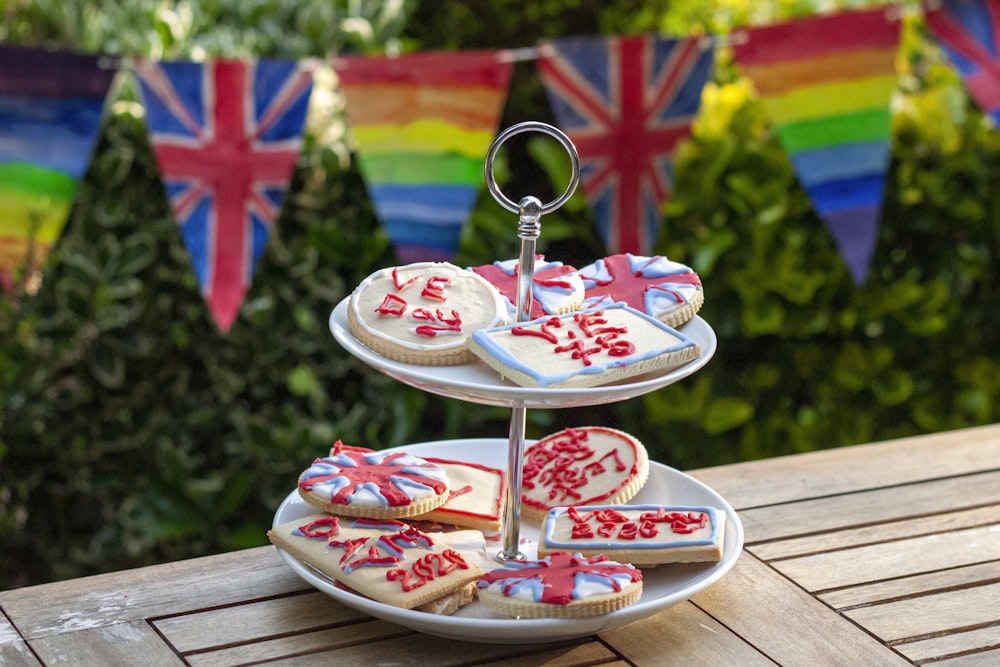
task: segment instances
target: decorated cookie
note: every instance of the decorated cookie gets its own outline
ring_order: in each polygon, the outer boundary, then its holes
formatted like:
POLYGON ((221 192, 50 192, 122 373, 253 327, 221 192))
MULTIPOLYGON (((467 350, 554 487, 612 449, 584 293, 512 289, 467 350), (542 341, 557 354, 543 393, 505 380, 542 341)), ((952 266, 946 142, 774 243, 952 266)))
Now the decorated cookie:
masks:
POLYGON ((498 290, 478 274, 444 262, 427 262, 383 269, 370 275, 355 288, 348 302, 347 315, 349 330, 356 339, 377 354, 400 362, 423 365, 450 365, 464 363, 474 359, 467 349, 467 337, 473 330, 496 326, 507 321, 507 307, 498 290))
POLYGON ((603 556, 587 557, 566 552, 557 552, 539 560, 516 560, 484 574, 478 584, 480 602, 496 613, 519 618, 574 618, 611 613, 638 601, 642 592, 642 574, 634 566, 613 561, 603 556))
POLYGON ((576 505, 612 504, 625 503, 637 493, 647 481, 649 473, 649 459, 645 448, 641 442, 627 433, 612 428, 592 426, 566 429, 544 437, 525 449, 522 470, 522 514, 541 523, 552 508, 576 505))
POLYGON ((506 493, 505 474, 502 470, 478 464, 428 457, 425 460, 442 468, 448 477, 450 488, 448 500, 440 507, 416 518, 421 520, 434 521, 484 531, 498 531, 501 527, 502 504, 506 493))
POLYGON ((526 387, 575 388, 603 385, 649 373, 663 372, 699 357, 700 348, 695 341, 657 320, 622 304, 607 308, 575 312, 565 315, 540 318, 534 321, 474 331, 469 342, 469 349, 502 376, 515 384, 526 387))
POLYGON ((439 507, 448 500, 450 488, 447 476, 441 467, 418 457, 402 452, 381 452, 355 447, 349 447, 338 441, 327 457, 319 458, 299 476, 298 487, 300 496, 308 502, 326 512, 349 516, 381 519, 412 517, 427 513, 439 507))
POLYGON ((539 556, 559 551, 571 550, 586 555, 604 554, 614 559, 640 566, 650 566, 668 563, 693 562, 718 562, 722 557, 725 522, 724 515, 717 509, 710 507, 647 505, 602 505, 553 508, 543 522, 538 552, 539 556))
MULTIPOLYGON (((547 262, 541 254, 535 257, 532 291, 533 302, 529 320, 548 315, 556 315, 577 310, 583 303, 585 289, 583 280, 572 267, 559 262, 547 262)), ((507 304, 509 321, 519 320, 516 307, 519 260, 514 259, 476 267, 470 269, 485 278, 499 290, 507 304)))
POLYGON ((485 543, 479 531, 462 531, 450 534, 446 541, 395 520, 371 520, 316 514, 276 526, 267 533, 271 542, 297 559, 319 570, 349 589, 383 603, 407 609, 421 608, 436 613, 449 613, 471 599, 468 585, 477 581, 483 571, 476 563, 484 558, 485 543), (478 552, 471 555, 466 549, 478 552), (465 548, 455 548, 461 543, 465 548))
POLYGON ((699 276, 689 267, 660 256, 648 257, 629 254, 618 254, 603 258, 579 270, 578 275, 583 279, 585 287, 585 308, 605 307, 618 302, 623 302, 673 327, 681 326, 696 314, 704 302, 704 292, 699 276))

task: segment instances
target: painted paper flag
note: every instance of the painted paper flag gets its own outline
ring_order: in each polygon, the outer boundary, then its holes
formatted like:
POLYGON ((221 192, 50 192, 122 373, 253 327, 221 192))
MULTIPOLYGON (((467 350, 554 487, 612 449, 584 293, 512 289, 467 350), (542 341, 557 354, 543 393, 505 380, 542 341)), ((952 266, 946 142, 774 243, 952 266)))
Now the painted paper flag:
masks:
POLYGON ((392 57, 343 57, 334 62, 345 99, 345 110, 356 144, 360 170, 377 214, 401 262, 446 261, 454 256, 463 228, 481 189, 485 156, 495 136, 506 95, 513 64, 494 51, 467 51, 447 53, 430 52, 392 57))
POLYGON ((693 38, 668 40, 651 36, 566 38, 543 43, 537 67, 559 126, 573 140, 581 158, 581 185, 609 254, 628 252, 649 256, 659 230, 663 207, 672 192, 672 157, 679 142, 690 135, 691 124, 700 104, 702 89, 711 74, 715 55, 709 41, 693 38))
POLYGON ((928 6, 925 11, 926 22, 944 50, 953 66, 958 70, 971 96, 981 109, 992 118, 995 125, 1000 127, 1000 0, 937 0, 932 8, 928 6))
POLYGON ((19 268, 30 262, 29 270, 39 267, 62 232, 81 178, 87 169, 100 129, 104 104, 115 70, 101 67, 96 57, 28 48, 0 46, 0 277, 9 286, 19 268))
POLYGON ((733 50, 736 61, 755 84, 796 173, 834 239, 856 285, 865 283, 877 241, 886 175, 890 159, 890 100, 897 83, 895 64, 900 34, 900 22, 886 17, 885 7, 875 10, 842 13, 794 20, 786 23, 746 30, 747 40, 736 40, 733 50))
POLYGON ((162 180, 206 303, 220 331, 227 332, 236 318, 285 197, 299 152, 313 76, 296 62, 272 60, 217 60, 204 63, 184 62, 158 62, 143 60, 136 65, 145 102, 150 137, 162 180))

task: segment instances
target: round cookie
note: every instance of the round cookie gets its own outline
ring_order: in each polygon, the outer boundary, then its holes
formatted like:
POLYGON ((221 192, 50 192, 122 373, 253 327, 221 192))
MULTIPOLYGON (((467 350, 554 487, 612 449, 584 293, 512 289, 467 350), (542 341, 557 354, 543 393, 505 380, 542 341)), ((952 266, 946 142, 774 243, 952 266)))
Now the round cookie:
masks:
POLYGON ((400 362, 423 365, 453 365, 472 361, 476 358, 467 350, 467 337, 474 330, 496 326, 506 321, 506 305, 498 290, 481 276, 446 262, 424 262, 380 270, 370 275, 356 287, 349 299, 347 314, 349 329, 357 340, 378 354, 400 362))
POLYGON ((327 457, 319 458, 299 476, 298 491, 303 499, 327 513, 375 519, 395 519, 417 516, 438 508, 448 500, 450 488, 447 476, 441 467, 418 457, 402 452, 381 452, 346 446, 338 441, 327 457))
POLYGON ((623 504, 633 497, 647 481, 649 474, 649 460, 645 447, 636 438, 622 431, 605 427, 571 428, 549 435, 526 448, 522 468, 522 515, 541 523, 552 508, 582 505, 623 504))
POLYGON ((628 253, 608 256, 580 269, 578 273, 585 283, 585 308, 606 307, 617 302, 624 302, 633 308, 649 315, 672 327, 679 327, 692 318, 704 303, 704 292, 699 276, 690 267, 670 260, 663 256, 645 257, 628 253))
MULTIPOLYGON (((585 291, 583 279, 578 275, 575 268, 556 261, 546 261, 543 255, 535 255, 532 291, 532 309, 530 313, 530 320, 549 315, 557 315, 578 310, 583 302, 585 291)), ((516 307, 519 259, 513 259, 475 267, 470 270, 485 278, 499 290, 507 303, 509 320, 514 321, 518 320, 516 307)))
POLYGON ((577 618, 614 612, 638 601, 642 592, 642 573, 632 565, 612 561, 603 556, 585 557, 564 552, 555 552, 541 560, 516 560, 484 574, 477 584, 480 602, 494 612, 507 616, 523 618, 577 618))

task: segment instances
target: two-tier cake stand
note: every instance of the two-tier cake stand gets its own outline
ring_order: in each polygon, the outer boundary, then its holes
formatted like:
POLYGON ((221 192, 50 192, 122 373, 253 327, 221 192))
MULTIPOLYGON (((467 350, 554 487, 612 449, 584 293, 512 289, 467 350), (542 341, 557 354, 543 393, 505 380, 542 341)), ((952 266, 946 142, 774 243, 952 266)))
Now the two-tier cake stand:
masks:
MULTIPOLYGON (((513 385, 482 362, 440 367, 420 366, 393 361, 371 351, 356 340, 347 327, 347 298, 336 306, 330 316, 330 332, 351 355, 393 378, 430 393, 479 404, 511 408, 509 439, 475 438, 406 445, 398 448, 422 457, 447 458, 507 469, 507 483, 501 541, 495 558, 500 561, 536 557, 538 525, 521 525, 522 460, 525 447, 526 409, 584 407, 626 400, 667 386, 700 370, 714 354, 717 342, 713 329, 698 315, 680 329, 700 346, 700 357, 675 369, 614 384, 585 388, 529 388, 513 385)), ((719 494, 690 476, 652 461, 649 479, 630 504, 710 505, 723 510, 726 518, 725 540, 721 562, 662 566, 644 571, 644 593, 638 603, 610 614, 576 619, 513 619, 497 617, 474 601, 451 616, 401 609, 370 600, 338 586, 321 573, 282 551, 281 555, 293 570, 318 589, 359 610, 422 632, 461 640, 504 643, 556 641, 593 634, 637 620, 684 600, 718 580, 733 566, 743 546, 743 528, 734 510, 719 494)), ((562 206, 573 195, 580 177, 579 157, 571 140, 559 129, 536 121, 512 126, 497 136, 486 155, 485 178, 491 194, 506 209, 518 214, 517 236, 521 239, 516 304, 519 321, 530 319, 535 255, 541 216, 562 206), (546 204, 530 195, 515 203, 503 194, 494 179, 493 164, 499 149, 511 136, 530 131, 545 133, 560 142, 570 156, 572 168, 571 182, 560 197, 546 204)), ((274 525, 305 516, 313 511, 293 490, 275 513, 274 525)))

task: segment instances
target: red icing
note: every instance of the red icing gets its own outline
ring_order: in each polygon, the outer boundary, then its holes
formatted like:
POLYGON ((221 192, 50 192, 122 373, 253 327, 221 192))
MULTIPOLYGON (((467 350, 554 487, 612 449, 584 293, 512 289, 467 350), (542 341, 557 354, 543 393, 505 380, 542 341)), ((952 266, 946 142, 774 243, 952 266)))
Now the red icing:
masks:
POLYGON ((604 353, 612 357, 626 357, 634 353, 636 349, 633 343, 618 337, 628 333, 628 328, 624 326, 607 326, 607 321, 603 311, 574 312, 573 318, 584 338, 579 338, 574 330, 568 329, 564 332, 567 342, 561 345, 559 336, 553 329, 563 328, 563 318, 552 317, 542 323, 529 326, 517 325, 509 329, 512 336, 533 336, 542 338, 554 345, 552 351, 557 354, 570 353, 571 358, 579 360, 587 367, 593 364, 591 357, 604 353))
MULTIPOLYGON (((487 466, 468 462, 462 462, 446 459, 428 457, 424 459, 431 463, 460 465, 481 470, 497 476, 500 480, 498 493, 495 502, 494 510, 490 514, 486 514, 457 510, 444 505, 436 511, 450 513, 459 516, 464 516, 482 518, 493 520, 499 519, 502 509, 502 503, 505 493, 505 474, 502 470, 487 466)), ((452 497, 471 491, 471 487, 465 487, 453 492, 452 497)))
POLYGON ((624 573, 629 574, 631 583, 641 581, 641 571, 631 566, 617 563, 600 565, 608 562, 607 556, 599 555, 588 558, 572 555, 566 552, 555 552, 545 559, 531 563, 539 567, 511 568, 500 568, 484 574, 481 581, 487 584, 509 580, 503 587, 504 594, 508 595, 513 587, 525 579, 537 578, 542 584, 542 592, 537 601, 552 604, 567 604, 573 601, 572 593, 576 585, 575 579, 578 574, 591 575, 605 579, 615 591, 621 591, 621 585, 611 576, 624 573))
POLYGON ((447 277, 439 276, 433 276, 428 279, 425 287, 421 293, 423 297, 443 302, 446 298, 444 291, 446 287, 450 285, 450 281, 447 277))
MULTIPOLYGON (((518 267, 516 267, 513 276, 502 268, 493 264, 474 267, 472 270, 494 285, 510 302, 516 305, 517 297, 518 267)), ((569 289, 571 284, 559 278, 575 271, 574 267, 563 265, 547 266, 534 272, 534 282, 545 287, 558 287, 569 289)), ((533 299, 530 319, 536 319, 547 314, 538 299, 533 299)), ((542 255, 537 255, 536 260, 541 259, 542 255)))
POLYGON ((607 433, 620 440, 622 448, 631 449, 633 462, 636 458, 634 443, 614 431, 597 427, 590 427, 583 429, 570 428, 542 439, 526 449, 523 467, 523 487, 527 490, 539 489, 545 496, 546 502, 523 494, 523 503, 545 510, 555 505, 583 505, 597 503, 617 493, 628 482, 628 477, 635 471, 634 464, 630 470, 624 462, 617 446, 600 452, 588 445, 589 433, 607 433), (603 461, 613 457, 615 473, 622 474, 622 481, 607 492, 596 496, 585 497, 587 486, 592 478, 609 472, 603 461))
POLYGON ((337 517, 327 516, 313 521, 308 524, 299 527, 298 529, 305 537, 328 539, 339 534, 340 530, 339 522, 337 517))
POLYGON ((419 275, 412 277, 404 282, 400 282, 399 267, 394 267, 392 270, 392 276, 394 285, 397 291, 402 291, 419 281, 420 277, 419 275))
POLYGON ((330 501, 335 504, 350 504, 350 497, 359 485, 370 483, 375 484, 390 506, 404 506, 412 503, 410 496, 399 488, 392 478, 400 478, 410 480, 431 487, 438 495, 447 491, 447 483, 411 472, 403 469, 425 468, 437 470, 437 466, 427 462, 420 464, 411 463, 404 465, 392 463, 409 455, 402 452, 393 453, 386 456, 381 463, 369 463, 365 457, 365 450, 359 451, 353 448, 345 448, 339 449, 335 447, 330 458, 316 459, 314 463, 324 462, 336 466, 339 472, 316 476, 301 480, 298 485, 305 491, 311 491, 315 484, 326 482, 339 477, 346 477, 350 482, 331 497, 330 501), (346 457, 355 463, 356 467, 338 464, 334 457, 346 457))
POLYGON ((398 317, 404 314, 408 303, 400 297, 394 294, 386 294, 381 304, 376 308, 376 312, 382 315, 390 315, 398 317))
POLYGON ((612 508, 597 509, 582 515, 575 507, 570 507, 566 513, 574 522, 571 532, 571 539, 585 539, 594 537, 594 531, 589 522, 593 519, 598 525, 596 533, 604 537, 614 537, 616 530, 618 539, 633 540, 640 536, 649 539, 659 536, 659 524, 669 524, 671 531, 677 534, 690 534, 707 525, 708 515, 703 512, 668 512, 662 507, 655 513, 647 512, 640 515, 638 524, 612 508))
MULTIPOLYGON (((682 284, 701 285, 700 279, 694 271, 667 276, 651 277, 644 276, 641 268, 633 274, 627 254, 617 254, 603 258, 605 267, 611 277, 611 281, 597 281, 597 285, 586 290, 586 298, 609 296, 615 302, 623 301, 633 308, 645 313, 645 294, 650 288, 657 289, 656 285, 667 282, 682 284)), ((658 259, 654 257, 650 261, 658 259)))
POLYGON ((403 592, 409 592, 439 577, 446 576, 457 569, 468 569, 469 565, 459 553, 451 549, 447 549, 442 552, 426 554, 412 564, 408 570, 401 568, 390 570, 385 574, 388 581, 400 581, 403 592))

